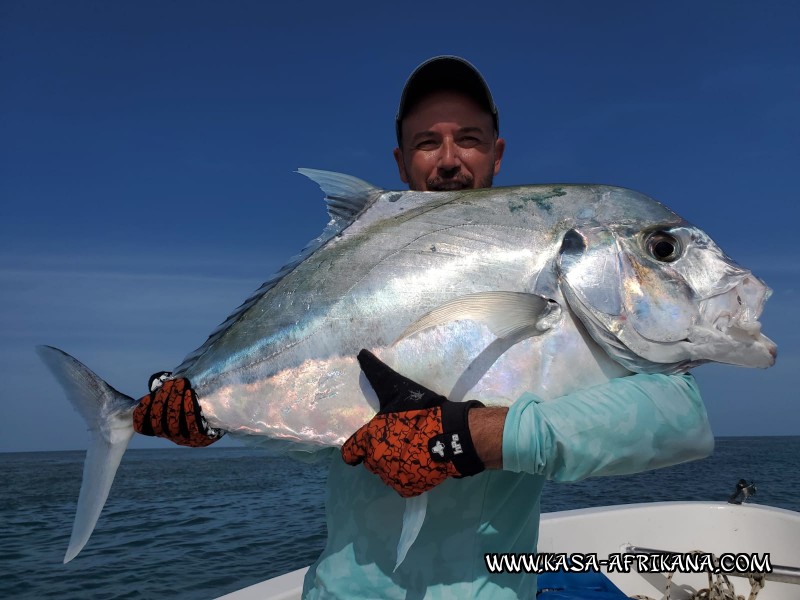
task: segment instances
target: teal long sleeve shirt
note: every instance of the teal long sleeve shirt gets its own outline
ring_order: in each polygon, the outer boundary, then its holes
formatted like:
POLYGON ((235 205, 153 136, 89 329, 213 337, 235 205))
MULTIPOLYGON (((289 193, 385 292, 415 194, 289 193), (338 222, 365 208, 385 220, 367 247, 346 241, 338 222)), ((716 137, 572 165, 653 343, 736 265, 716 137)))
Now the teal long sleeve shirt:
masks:
POLYGON ((536 576, 532 574, 490 574, 484 563, 485 553, 528 553, 536 551, 540 512, 540 496, 545 480, 574 481, 595 475, 629 474, 705 457, 713 450, 713 439, 699 391, 691 375, 674 376, 636 374, 545 402, 532 394, 524 394, 509 409, 503 432, 503 470, 487 470, 474 477, 448 480, 428 493, 427 513, 422 529, 403 563, 393 571, 406 501, 364 468, 345 465, 338 451, 332 455, 326 497, 327 541, 325 549, 306 575, 303 595, 305 599, 350 598, 456 599, 473 598, 536 598, 536 576))

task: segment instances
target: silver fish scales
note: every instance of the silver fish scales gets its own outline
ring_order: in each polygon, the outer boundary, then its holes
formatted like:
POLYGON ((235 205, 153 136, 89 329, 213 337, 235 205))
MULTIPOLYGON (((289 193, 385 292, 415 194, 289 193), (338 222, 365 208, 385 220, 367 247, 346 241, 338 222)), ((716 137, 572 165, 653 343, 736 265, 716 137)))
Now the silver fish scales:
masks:
MULTIPOLYGON (((298 451, 339 445, 377 411, 377 401, 354 360, 359 348, 367 347, 395 369, 454 400, 477 398, 488 404, 508 405, 527 390, 549 399, 632 372, 677 373, 709 361, 768 368, 775 360, 775 345, 761 333, 758 318, 769 292, 767 286, 727 257, 708 236, 659 203, 634 191, 607 186, 543 185, 436 193, 383 191, 350 176, 301 169, 324 188, 331 220, 324 233, 249 299, 176 369, 173 375, 190 378, 209 424, 248 439, 298 451)), ((87 477, 88 456, 82 496, 67 558, 75 556, 91 533, 116 471, 103 462, 105 475, 87 477)), ((106 383, 59 350, 46 348, 39 351, 63 383, 80 371, 94 390, 106 383)), ((115 414, 124 435, 134 401, 120 393, 103 392, 102 414, 115 414)), ((70 398, 84 415, 99 411, 86 392, 67 383, 70 398)), ((122 442, 107 443, 116 457, 122 442)))
MULTIPOLYGON (((663 336, 644 341, 654 349, 620 365, 617 352, 599 351, 569 311, 560 287, 559 252, 568 231, 606 231, 601 247, 613 256, 632 248, 619 246, 625 241, 640 246, 642 232, 689 227, 682 219, 658 203, 630 190, 600 186, 531 186, 441 193, 385 192, 355 183, 348 193, 364 200, 367 209, 338 235, 334 235, 267 290, 175 371, 193 382, 209 422, 226 430, 314 444, 339 445, 375 412, 376 402, 364 388, 354 356, 365 346, 411 378, 458 399, 468 394, 494 404, 510 404, 525 390, 553 397, 632 371, 678 372, 705 361, 770 363, 770 343, 757 334, 750 343, 752 356, 739 357, 741 340, 730 340, 737 351, 713 347, 706 356, 688 343, 683 354, 661 362, 655 346, 676 341, 663 336), (421 330, 413 325, 438 308, 437 318, 421 330), (577 359, 582 367, 577 373, 571 368, 577 359)), ((741 285, 754 290, 753 313, 756 317, 767 291, 761 283, 726 259, 707 238, 702 238, 705 254, 695 260, 694 270, 729 278, 725 281, 694 281, 695 293, 672 300, 680 275, 673 267, 649 278, 615 267, 604 272, 605 280, 576 280, 573 286, 608 295, 644 283, 656 309, 695 316, 699 298, 741 285)), ((687 228, 687 254, 702 232, 687 228)), ((643 264, 648 270, 676 262, 643 264)), ((581 268, 598 263, 584 257, 581 268)), ((624 310, 618 300, 611 309, 624 310)))

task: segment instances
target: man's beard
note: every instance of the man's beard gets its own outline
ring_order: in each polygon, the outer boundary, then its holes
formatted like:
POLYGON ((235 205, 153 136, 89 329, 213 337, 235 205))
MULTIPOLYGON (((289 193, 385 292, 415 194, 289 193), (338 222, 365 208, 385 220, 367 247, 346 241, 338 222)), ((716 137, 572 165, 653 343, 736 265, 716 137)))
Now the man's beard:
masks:
POLYGON ((482 188, 488 188, 492 187, 493 181, 493 173, 490 172, 484 179, 480 181, 478 186, 473 185, 474 181, 473 177, 464 173, 460 173, 454 177, 445 179, 440 177, 436 177, 426 181, 427 189, 431 191, 448 191, 466 189, 471 189, 475 187, 482 188))

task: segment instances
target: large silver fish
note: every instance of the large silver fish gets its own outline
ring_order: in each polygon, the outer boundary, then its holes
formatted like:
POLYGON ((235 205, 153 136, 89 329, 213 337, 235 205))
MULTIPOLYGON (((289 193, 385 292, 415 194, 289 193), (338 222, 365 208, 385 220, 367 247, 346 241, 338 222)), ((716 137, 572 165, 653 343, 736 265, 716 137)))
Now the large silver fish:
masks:
MULTIPOLYGON (((361 347, 370 349, 395 369, 454 400, 477 398, 488 404, 508 405, 527 390, 549 399, 632 372, 679 373, 708 361, 764 368, 773 365, 777 347, 761 333, 758 318, 770 289, 727 257, 706 234, 654 200, 631 190, 599 185, 542 185, 433 193, 384 191, 347 175, 300 169, 323 187, 331 220, 323 234, 262 287, 175 369, 174 375, 190 378, 209 424, 232 434, 298 451, 340 445, 377 411, 377 400, 354 359, 361 347)), ((92 433, 72 536, 64 561, 73 559, 89 539, 133 430, 131 414, 136 401, 114 390, 78 361, 54 347, 40 347, 40 354, 65 388, 71 401, 86 419, 92 433)), ((398 552, 400 562, 424 516, 424 497, 411 503, 398 552)))

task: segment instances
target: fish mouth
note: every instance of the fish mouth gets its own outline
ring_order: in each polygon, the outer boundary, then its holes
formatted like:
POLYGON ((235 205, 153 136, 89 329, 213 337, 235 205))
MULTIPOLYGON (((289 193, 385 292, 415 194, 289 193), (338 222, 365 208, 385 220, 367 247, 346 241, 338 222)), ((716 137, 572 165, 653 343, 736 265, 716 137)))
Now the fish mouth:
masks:
POLYGON ((692 329, 688 340, 712 355, 711 360, 744 366, 765 368, 773 365, 777 355, 777 345, 762 333, 762 325, 758 320, 763 310, 764 304, 772 292, 765 284, 753 276, 748 274, 737 280, 726 291, 699 301, 700 320, 692 329))
POLYGON ((712 326, 723 333, 733 330, 741 331, 752 337, 759 337, 761 330, 761 325, 758 319, 762 313, 764 304, 771 294, 771 290, 759 281, 749 277, 744 277, 725 292, 704 300, 700 301, 700 314, 712 321, 712 326))

